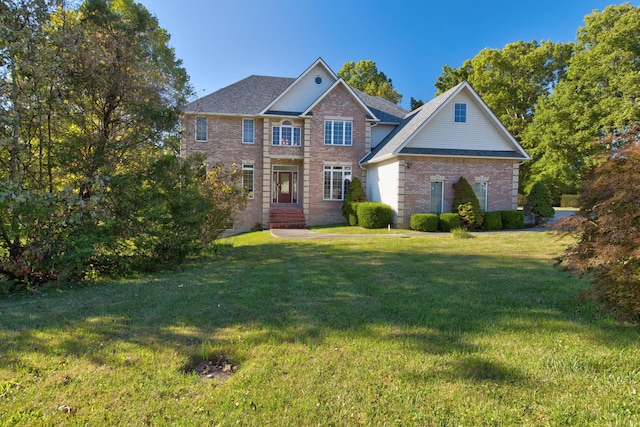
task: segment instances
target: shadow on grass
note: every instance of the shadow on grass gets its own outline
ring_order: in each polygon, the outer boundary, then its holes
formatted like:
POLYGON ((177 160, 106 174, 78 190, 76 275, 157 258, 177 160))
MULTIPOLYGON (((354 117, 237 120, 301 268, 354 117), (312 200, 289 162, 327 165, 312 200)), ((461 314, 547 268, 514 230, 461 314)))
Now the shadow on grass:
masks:
POLYGON ((56 367, 37 366, 38 355, 57 356, 61 362, 70 357, 87 359, 98 366, 144 363, 138 360, 121 360, 122 350, 128 347, 152 351, 173 351, 188 362, 201 353, 203 359, 212 353, 224 353, 237 365, 251 357, 248 349, 268 343, 325 346, 337 332, 373 340, 400 342, 413 350, 436 355, 460 354, 445 370, 448 376, 477 381, 518 382, 525 376, 516 369, 477 357, 482 348, 470 338, 491 328, 532 334, 540 328, 578 331, 597 341, 615 340, 615 345, 635 346, 637 334, 622 334, 623 326, 598 321, 578 311, 586 307, 575 298, 585 284, 551 268, 551 262, 510 253, 478 255, 472 251, 446 251, 425 243, 423 239, 400 239, 382 244, 375 239, 293 242, 271 240, 240 246, 227 258, 192 265, 177 272, 136 280, 47 290, 42 295, 18 297, 0 302, 0 355, 0 367, 35 372, 56 367))

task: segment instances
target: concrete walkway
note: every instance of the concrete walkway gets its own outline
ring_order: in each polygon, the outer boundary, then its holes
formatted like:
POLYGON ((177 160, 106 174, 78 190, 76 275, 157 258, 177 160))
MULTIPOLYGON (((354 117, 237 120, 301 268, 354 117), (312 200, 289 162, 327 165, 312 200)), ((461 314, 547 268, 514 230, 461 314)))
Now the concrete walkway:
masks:
MULTIPOLYGON (((340 234, 320 233, 312 231, 308 229, 270 229, 271 235, 277 238, 288 239, 314 239, 347 238, 363 238, 367 237, 371 238, 378 237, 382 238, 397 237, 403 238, 412 237, 427 237, 430 233, 417 233, 413 232, 409 233, 366 234, 340 234)), ((556 212, 554 218, 543 226, 531 228, 527 228, 515 230, 507 230, 491 232, 478 232, 481 234, 487 233, 524 232, 531 232, 552 231, 552 227, 562 219, 568 217, 577 211, 575 209, 559 208, 555 208, 556 212)))

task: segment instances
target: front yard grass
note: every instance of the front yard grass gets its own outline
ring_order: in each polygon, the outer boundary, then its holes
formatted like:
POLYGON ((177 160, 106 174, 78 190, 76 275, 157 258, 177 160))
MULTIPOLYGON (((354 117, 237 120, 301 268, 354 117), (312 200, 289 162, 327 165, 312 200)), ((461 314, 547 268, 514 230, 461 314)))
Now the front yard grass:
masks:
POLYGON ((276 240, 267 232, 255 232, 224 240, 232 249, 217 259, 195 262, 175 272, 81 286, 60 286, 0 300, 0 425, 292 425, 407 425, 468 426, 499 425, 640 425, 640 351, 638 326, 620 323, 594 309, 590 303, 578 297, 588 284, 552 267, 566 243, 545 232, 478 234, 475 239, 453 239, 449 232, 405 238, 342 238, 304 241, 276 240), (222 355, 238 368, 226 381, 202 378, 193 371, 198 361, 215 359, 222 355))

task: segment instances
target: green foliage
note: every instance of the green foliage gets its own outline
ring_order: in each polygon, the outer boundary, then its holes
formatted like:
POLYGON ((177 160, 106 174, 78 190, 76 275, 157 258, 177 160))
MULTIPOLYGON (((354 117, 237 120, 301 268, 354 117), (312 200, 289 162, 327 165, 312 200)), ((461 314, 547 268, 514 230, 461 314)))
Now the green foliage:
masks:
POLYGON ((420 213, 411 215, 410 220, 410 229, 414 230, 426 232, 434 232, 438 230, 438 215, 429 213, 420 213))
POLYGON ((524 227, 524 211, 516 211, 506 210, 504 211, 500 211, 502 218, 502 228, 506 230, 516 229, 520 229, 524 227))
POLYGON ((358 223, 361 227, 370 229, 379 228, 385 228, 390 224, 392 224, 393 218, 393 212, 391 207, 385 204, 378 202, 362 202, 357 204, 357 213, 358 223))
POLYGON ((359 202, 363 202, 367 200, 366 195, 361 182, 357 177, 354 177, 347 189, 342 206, 342 214, 347 220, 349 224, 353 226, 358 225, 357 212, 357 205, 359 202))
POLYGON ((493 211, 491 212, 486 212, 485 215, 481 230, 486 231, 494 231, 501 230, 503 226, 502 219, 502 213, 499 211, 493 211))
POLYGON ((460 227, 456 227, 451 230, 451 233, 454 238, 459 239, 470 239, 475 237, 470 233, 470 232, 465 229, 460 227))
POLYGON ((455 228, 460 228, 461 224, 460 216, 456 213, 448 213, 444 212, 438 215, 439 219, 439 229, 444 232, 448 232, 455 228))
POLYGON ((535 216, 535 220, 536 224, 540 224, 544 219, 553 218, 555 211, 552 205, 552 199, 550 194, 543 182, 538 182, 533 185, 527 197, 527 204, 532 210, 535 216))
POLYGON ((580 195, 578 194, 563 194, 562 196, 561 194, 560 205, 562 207, 567 207, 578 208, 580 205, 580 195))
POLYGON ((541 99, 536 109, 535 120, 522 138, 523 144, 535 161, 531 165, 530 176, 524 184, 542 180, 546 183, 554 199, 565 193, 575 192, 586 174, 603 160, 600 154, 616 150, 615 140, 609 139, 610 144, 605 142, 605 137, 623 131, 636 122, 640 116, 640 105, 637 101, 640 46, 635 42, 640 31, 640 7, 625 3, 606 7, 603 11, 595 11, 584 18, 585 25, 578 29, 575 52, 570 61, 566 76, 548 97, 541 99))
POLYGON ((384 73, 378 70, 375 62, 368 60, 362 60, 357 63, 351 61, 344 64, 337 74, 350 86, 360 90, 370 95, 384 98, 397 105, 402 99, 402 95, 400 95, 392 85, 392 80, 388 78, 384 73))
POLYGON ((131 1, 88 0, 69 9, 62 3, 43 1, 2 3, 0 17, 0 152, 2 192, 0 196, 0 262, 3 274, 18 287, 50 280, 81 280, 104 270, 130 271, 140 259, 153 266, 179 261, 194 250, 194 236, 202 240, 203 227, 194 232, 206 209, 201 207, 202 184, 187 184, 186 175, 167 160, 178 150, 179 131, 178 120, 182 106, 191 92, 186 72, 168 44, 169 35, 142 5, 131 1))
POLYGON ((444 65, 442 74, 436 82, 438 93, 442 93, 459 83, 466 80, 470 83, 515 138, 519 140, 523 131, 532 121, 535 108, 539 98, 547 96, 552 92, 554 86, 565 76, 573 48, 571 44, 555 43, 548 41, 539 42, 535 40, 529 42, 519 41, 508 44, 502 49, 485 48, 472 59, 465 61, 460 68, 456 69, 444 65))
POLYGON ((458 213, 460 217, 462 226, 468 229, 473 230, 480 227, 483 223, 484 215, 479 203, 478 199, 469 183, 462 175, 457 182, 453 184, 454 196, 452 207, 452 212, 458 213))
MULTIPOLYGON (((594 171, 582 185, 580 202, 581 210, 563 223, 565 229, 577 238, 577 242, 566 250, 561 259, 567 268, 579 275, 590 273, 589 277, 593 287, 593 295, 600 301, 613 308, 621 314, 637 321, 640 317, 640 217, 640 180, 637 175, 640 170, 640 144, 631 144, 616 156, 610 158, 594 171)), ((638 128, 630 132, 631 139, 638 140, 638 128)))

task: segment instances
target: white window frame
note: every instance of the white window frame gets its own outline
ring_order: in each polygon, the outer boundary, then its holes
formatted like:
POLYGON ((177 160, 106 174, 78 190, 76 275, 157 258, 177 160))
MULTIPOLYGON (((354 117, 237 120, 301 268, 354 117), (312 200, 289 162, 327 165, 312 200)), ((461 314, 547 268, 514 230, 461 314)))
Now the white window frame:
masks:
POLYGON ((480 206, 485 213, 488 207, 488 200, 489 184, 487 180, 477 180, 472 187, 475 194, 478 199, 480 206), (480 186, 484 186, 484 200, 481 198, 482 192, 480 186))
POLYGON ((197 116, 195 126, 195 141, 200 142, 208 142, 208 118, 205 116, 197 116), (201 139, 202 131, 204 131, 204 138, 201 139), (204 127, 201 129, 202 121, 204 122, 204 127))
POLYGON ((255 171, 254 164, 244 163, 242 165, 242 188, 245 193, 249 199, 254 199, 255 183, 255 171), (251 184, 250 189, 251 190, 247 191, 246 173, 251 172, 251 184))
POLYGON ((348 146, 352 146, 353 142, 353 121, 325 120, 324 125, 324 141, 325 145, 348 146))
POLYGON ((242 122, 242 144, 255 144, 255 124, 254 119, 245 118, 242 122), (250 132, 247 132, 247 126, 250 122, 251 128, 250 132))
POLYGON ((272 146, 292 146, 297 147, 301 146, 302 131, 301 127, 294 126, 292 122, 288 120, 283 120, 279 126, 272 126, 272 146), (283 129, 287 129, 290 130, 291 136, 291 140, 286 140, 282 139, 283 129))
POLYGON ((467 123, 467 104, 465 103, 455 103, 454 106, 454 123, 467 123))
POLYGON ((323 171, 323 200, 332 201, 343 201, 347 188, 347 182, 351 182, 352 178, 352 166, 336 165, 325 165, 323 171), (339 173, 340 177, 336 180, 334 180, 334 175, 339 173), (336 197, 336 191, 340 191, 339 197, 336 197), (327 187, 327 182, 328 180, 329 187, 327 187), (329 197, 327 197, 327 192, 328 190, 329 197), (329 178, 327 181, 327 173, 329 178))

